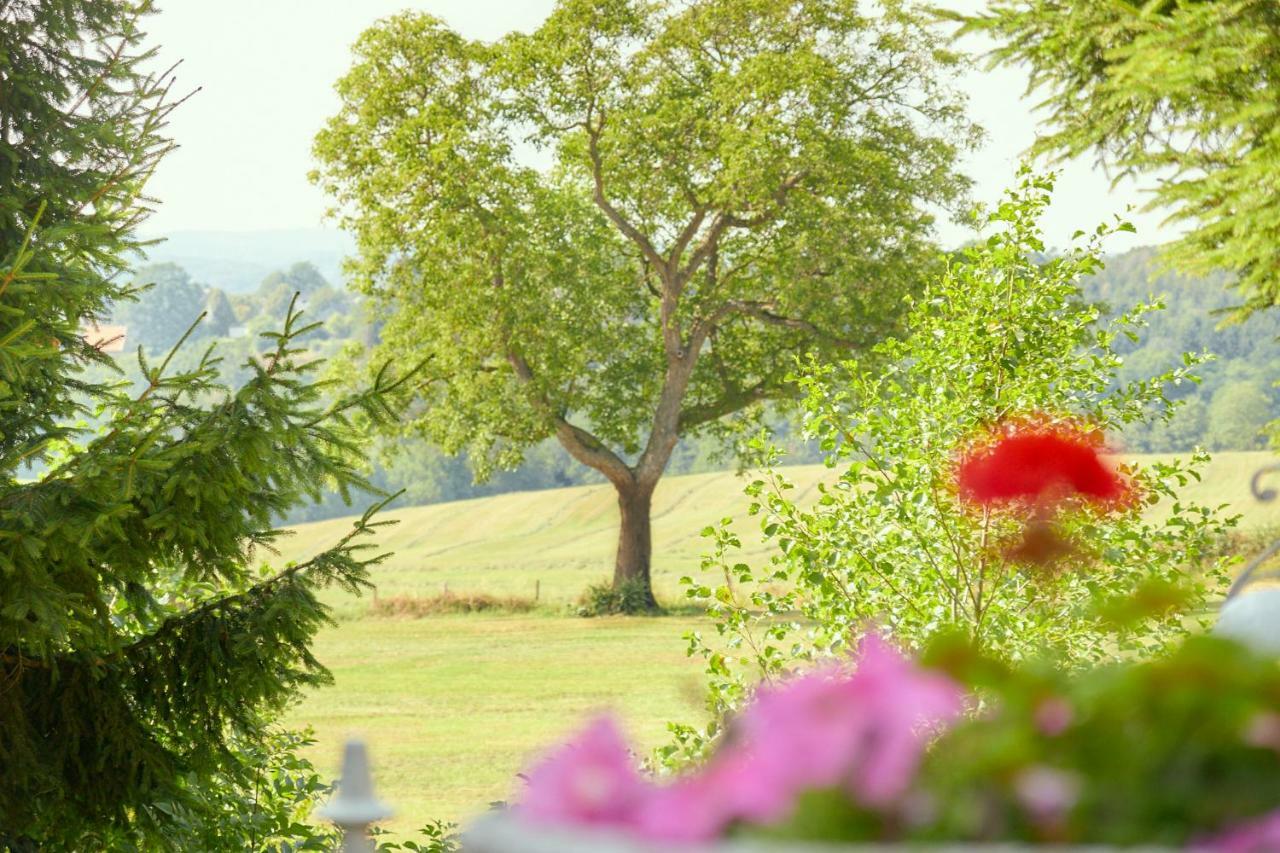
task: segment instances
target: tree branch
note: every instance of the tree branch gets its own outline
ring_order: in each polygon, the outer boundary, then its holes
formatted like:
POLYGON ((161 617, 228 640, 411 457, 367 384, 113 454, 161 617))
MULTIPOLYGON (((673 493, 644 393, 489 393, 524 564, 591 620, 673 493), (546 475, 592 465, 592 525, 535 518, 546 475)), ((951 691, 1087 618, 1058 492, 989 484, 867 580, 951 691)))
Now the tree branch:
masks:
POLYGON ((588 119, 587 129, 589 158, 591 162, 593 185, 593 200, 620 232, 638 246, 648 261, 661 271, 667 270, 666 261, 653 245, 649 238, 637 228, 609 201, 605 192, 602 161, 599 150, 599 135, 603 122, 598 126, 593 127, 588 119))
POLYGON ((591 433, 569 422, 560 412, 556 411, 544 397, 533 389, 534 374, 526 359, 509 346, 507 358, 517 378, 525 388, 531 403, 551 420, 557 438, 568 453, 581 463, 598 471, 618 487, 630 486, 635 480, 633 470, 618 456, 591 433))
POLYGON ((726 303, 719 314, 719 318, 732 313, 736 313, 751 317, 766 324, 806 332, 824 340, 842 349, 852 350, 861 349, 861 345, 855 342, 835 335, 806 320, 780 315, 774 311, 774 303, 742 300, 733 300, 726 303))
POLYGON ((778 389, 772 388, 763 380, 748 388, 744 389, 730 389, 720 400, 700 406, 691 407, 682 412, 679 422, 679 428, 682 433, 740 410, 754 403, 766 400, 777 395, 778 389))
MULTIPOLYGON (((682 287, 693 276, 710 255, 719 249, 719 241, 728 228, 750 229, 761 227, 776 218, 786 203, 787 196, 803 179, 806 173, 802 171, 792 175, 785 179, 773 193, 774 207, 755 216, 745 218, 726 212, 718 214, 706 236, 694 250, 688 262, 677 274, 676 279, 682 287)), ((685 247, 681 246, 681 254, 673 254, 673 261, 677 262, 685 247)))
POLYGON ((676 267, 691 241, 701 227, 706 218, 707 210, 702 207, 695 207, 695 213, 676 239, 669 254, 669 266, 672 268, 676 267))
MULTIPOLYGON (((392 522, 369 523, 374 516, 402 493, 396 493, 371 506, 344 536, 337 543, 304 562, 288 567, 240 592, 208 600, 190 609, 167 618, 152 632, 136 638, 108 653, 87 659, 93 666, 101 666, 126 659, 131 655, 157 643, 186 626, 217 610, 225 610, 253 597, 271 593, 279 586, 318 567, 333 554, 351 554, 355 549, 372 547, 367 545, 352 545, 354 540, 371 532, 375 528, 392 522)), ((23 654, 15 646, 0 653, 0 662, 23 668, 49 669, 57 665, 43 658, 34 658, 23 654)), ((359 563, 364 566, 381 561, 381 556, 359 563)))
MULTIPOLYGON (((733 221, 729 215, 721 213, 717 216, 710 227, 707 234, 694 250, 689 260, 676 276, 676 280, 681 288, 688 282, 710 255, 718 250, 720 238, 733 221)), ((678 260, 678 255, 674 257, 678 260)))

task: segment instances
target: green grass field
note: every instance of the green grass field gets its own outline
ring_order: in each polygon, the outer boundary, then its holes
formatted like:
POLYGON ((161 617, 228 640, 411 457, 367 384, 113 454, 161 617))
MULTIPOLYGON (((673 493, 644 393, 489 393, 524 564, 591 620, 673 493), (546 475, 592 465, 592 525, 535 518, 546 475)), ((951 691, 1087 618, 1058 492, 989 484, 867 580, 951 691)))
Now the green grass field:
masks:
MULTIPOLYGON (((539 583, 543 608, 534 614, 445 616, 414 620, 365 616, 366 602, 332 599, 341 624, 320 634, 316 654, 335 673, 336 685, 313 692, 290 714, 290 724, 315 726, 319 740, 311 755, 325 772, 334 773, 342 740, 355 733, 366 737, 372 747, 382 794, 400 810, 392 828, 405 829, 431 818, 463 819, 511 792, 513 776, 530 758, 597 709, 615 707, 645 750, 662 742, 665 721, 699 719, 699 664, 684 658, 681 634, 700 623, 693 617, 582 619, 570 617, 566 606, 589 583, 606 578, 611 570, 617 512, 610 488, 604 485, 524 493, 389 512, 401 523, 383 532, 380 545, 396 553, 373 574, 381 595, 434 595, 444 589, 530 596, 539 583)), ((705 545, 698 531, 725 516, 738 517, 748 553, 763 556, 754 521, 745 517, 742 481, 729 472, 669 478, 661 484, 654 502, 655 585, 661 598, 673 600, 681 574, 695 574, 705 545)), ((1188 498, 1211 504, 1224 503, 1244 515, 1246 528, 1280 523, 1280 506, 1255 504, 1247 491, 1250 474, 1275 457, 1262 452, 1218 454, 1201 483, 1185 491, 1188 498)), ((303 557, 338 539, 351 523, 347 519, 304 525, 287 543, 286 557, 303 557)), ((814 495, 817 482, 831 474, 819 465, 787 469, 800 499, 814 495)))
POLYGON ((319 740, 310 755, 324 771, 334 774, 342 741, 356 734, 370 745, 380 794, 398 809, 390 828, 404 831, 431 818, 464 819, 512 793, 515 776, 541 750, 552 745, 593 713, 615 709, 632 737, 646 750, 663 742, 665 720, 699 720, 699 665, 685 657, 680 636, 697 622, 674 617, 585 619, 540 615, 519 616, 455 615, 416 620, 366 619, 346 622, 321 634, 316 651, 335 676, 336 685, 313 692, 290 716, 289 724, 314 726, 319 740))

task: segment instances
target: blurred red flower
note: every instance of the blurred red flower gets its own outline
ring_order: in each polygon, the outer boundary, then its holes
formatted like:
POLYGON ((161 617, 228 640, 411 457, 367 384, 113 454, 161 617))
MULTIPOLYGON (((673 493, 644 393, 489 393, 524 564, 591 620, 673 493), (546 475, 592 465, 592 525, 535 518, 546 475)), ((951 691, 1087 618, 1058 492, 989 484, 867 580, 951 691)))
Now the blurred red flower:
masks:
POLYGON ((1122 499, 1128 493, 1128 484, 1102 457, 1097 446, 1085 436, 1063 428, 1031 427, 1011 432, 967 456, 959 465, 958 482, 962 497, 975 503, 988 504, 1016 501, 1042 502, 1059 500, 1074 494, 1092 502, 1109 503, 1122 499))

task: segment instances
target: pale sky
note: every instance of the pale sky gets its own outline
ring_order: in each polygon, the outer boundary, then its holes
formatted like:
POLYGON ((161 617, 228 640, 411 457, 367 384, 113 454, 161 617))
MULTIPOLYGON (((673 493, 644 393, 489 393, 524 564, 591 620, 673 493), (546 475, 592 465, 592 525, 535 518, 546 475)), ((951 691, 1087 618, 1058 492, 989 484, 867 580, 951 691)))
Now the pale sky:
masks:
MULTIPOLYGON (((168 61, 182 60, 177 88, 203 89, 174 114, 169 130, 180 146, 159 168, 149 191, 163 203, 146 230, 157 233, 188 230, 238 231, 321 226, 326 199, 307 182, 312 137, 337 107, 332 85, 349 66, 349 47, 362 30, 381 17, 411 7, 441 17, 468 38, 493 39, 512 29, 534 29, 554 4, 549 0, 161 0, 161 12, 149 21, 150 35, 168 61)), ((1035 123, 1030 104, 1021 98, 1026 78, 1018 71, 970 74, 961 87, 970 95, 971 116, 989 132, 984 149, 964 161, 960 168, 976 180, 976 198, 992 202, 1012 180, 1020 155, 1034 139, 1035 123)), ((1085 160, 1065 167, 1054 205, 1045 223, 1050 245, 1063 246, 1076 228, 1086 229, 1145 200, 1131 184, 1111 191, 1106 177, 1085 160)), ((1107 244, 1113 250, 1162 241, 1172 235, 1159 229, 1160 214, 1131 215, 1139 233, 1107 244)), ((964 239, 963 231, 942 222, 939 235, 948 244, 964 239)), ((952 0, 971 7, 977 0, 952 0)))

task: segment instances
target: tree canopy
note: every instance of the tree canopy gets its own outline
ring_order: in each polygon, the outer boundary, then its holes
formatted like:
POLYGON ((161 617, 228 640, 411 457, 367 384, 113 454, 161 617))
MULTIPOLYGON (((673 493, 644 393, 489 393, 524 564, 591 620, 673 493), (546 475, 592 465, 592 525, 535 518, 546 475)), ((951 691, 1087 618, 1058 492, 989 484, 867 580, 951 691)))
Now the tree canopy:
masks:
POLYGON ((482 475, 552 435, 579 461, 602 472, 618 490, 624 523, 614 581, 648 578, 648 501, 679 436, 724 428, 726 417, 793 393, 786 379, 797 354, 835 355, 870 346, 893 326, 902 297, 936 261, 929 241, 935 210, 959 203, 967 186, 952 165, 975 135, 946 79, 959 61, 908 6, 894 1, 871 7, 849 0, 646 2, 637 0, 562 0, 538 30, 488 43, 469 41, 426 14, 406 13, 382 21, 358 39, 353 68, 337 85, 342 107, 316 139, 317 182, 335 198, 338 219, 357 239, 354 281, 386 308, 383 347, 427 354, 435 381, 410 424, 449 452, 466 449, 482 475))
POLYGON ((1068 0, 992 0, 985 13, 968 18, 966 29, 989 34, 1001 44, 991 53, 994 62, 1027 65, 1031 71, 1031 90, 1044 92, 1047 131, 1035 148, 1065 158, 1092 150, 1121 177, 1142 174, 1157 178, 1150 206, 1169 209, 1171 221, 1187 225, 1187 233, 1172 244, 1168 259, 1189 271, 1200 273, 1215 269, 1234 271, 1244 314, 1280 303, 1280 99, 1280 6, 1272 0, 1127 0, 1081 3, 1068 0))

